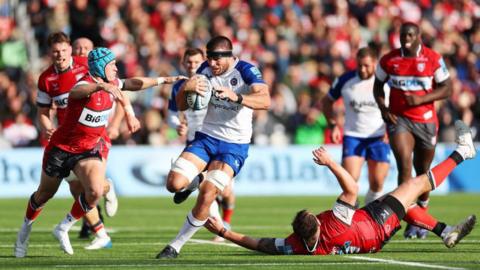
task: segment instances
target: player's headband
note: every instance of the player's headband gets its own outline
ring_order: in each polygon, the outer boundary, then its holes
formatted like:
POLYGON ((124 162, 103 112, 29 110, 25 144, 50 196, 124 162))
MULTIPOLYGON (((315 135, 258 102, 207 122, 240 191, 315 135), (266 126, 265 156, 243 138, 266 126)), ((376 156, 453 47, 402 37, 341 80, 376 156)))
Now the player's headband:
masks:
POLYGON ((232 57, 233 55, 231 50, 227 51, 207 51, 207 58, 210 59, 219 59, 223 57, 232 57))

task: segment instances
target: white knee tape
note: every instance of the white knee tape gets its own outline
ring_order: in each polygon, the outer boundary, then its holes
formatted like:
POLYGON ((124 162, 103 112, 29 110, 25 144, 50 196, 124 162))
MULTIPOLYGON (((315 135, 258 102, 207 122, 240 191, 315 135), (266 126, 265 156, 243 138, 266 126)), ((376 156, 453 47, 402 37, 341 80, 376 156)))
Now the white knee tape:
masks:
POLYGON ((189 183, 199 174, 197 167, 190 161, 184 158, 180 157, 172 164, 171 170, 178 173, 183 175, 184 176, 188 179, 189 183))
POLYGON ((222 192, 226 186, 228 186, 231 181, 231 180, 230 176, 226 173, 220 170, 213 170, 208 172, 206 177, 206 181, 208 181, 212 183, 222 192))

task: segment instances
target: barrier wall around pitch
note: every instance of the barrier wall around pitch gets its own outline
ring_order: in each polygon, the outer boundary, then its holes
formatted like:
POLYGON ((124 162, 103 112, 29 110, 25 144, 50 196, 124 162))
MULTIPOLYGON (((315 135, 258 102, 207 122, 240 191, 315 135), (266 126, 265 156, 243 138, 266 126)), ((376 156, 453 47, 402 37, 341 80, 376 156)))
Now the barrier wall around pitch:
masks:
MULTIPOLYGON (((316 165, 312 160, 312 147, 306 146, 290 146, 285 148, 279 147, 251 147, 245 166, 235 180, 235 190, 238 195, 258 196, 263 195, 336 195, 340 193, 340 189, 333 175, 324 167, 316 165)), ((109 157, 107 175, 114 180, 117 193, 121 196, 170 196, 165 187, 166 178, 171 164, 183 149, 179 147, 146 147, 142 146, 132 147, 119 146, 112 148, 109 157)), ((43 150, 40 148, 20 148, 22 149, 1 150, 0 155, 0 197, 27 197, 37 188, 40 177, 43 150)), ((447 182, 434 192, 434 194, 444 194, 451 191, 480 192, 480 180, 478 176, 478 168, 480 168, 480 159, 476 158, 461 165, 450 176, 447 182)), ((390 191, 396 186, 397 170, 393 156, 391 155, 391 167, 385 185, 385 190, 390 191)), ((433 164, 436 164, 448 156, 452 150, 452 146, 442 144, 437 146, 436 153, 433 164)), ((367 169, 364 165, 360 182, 361 194, 365 194, 368 188, 367 169)), ((337 162, 341 160, 341 146, 326 146, 337 162)), ((57 196, 70 197, 67 183, 62 183, 57 196)))

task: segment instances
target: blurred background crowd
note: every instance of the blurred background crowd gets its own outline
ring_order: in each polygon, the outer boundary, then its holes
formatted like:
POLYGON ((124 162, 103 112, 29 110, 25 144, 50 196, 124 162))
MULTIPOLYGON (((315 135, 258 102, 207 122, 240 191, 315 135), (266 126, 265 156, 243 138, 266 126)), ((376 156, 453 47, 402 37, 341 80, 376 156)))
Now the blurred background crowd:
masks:
MULTIPOLYGON (((474 127, 475 137, 480 126, 480 4, 473 0, 377 0, 195 0, 173 1, 140 0, 0 0, 0 148, 40 145, 35 103, 38 75, 50 64, 46 44, 47 35, 58 30, 70 35, 72 41, 80 37, 88 37, 98 46, 108 46, 116 54, 120 77, 141 76, 160 76, 182 74, 181 58, 186 47, 203 47, 213 35, 224 35, 234 40, 234 54, 243 60, 252 62, 259 66, 267 83, 271 87, 272 104, 269 111, 259 111, 255 113, 253 142, 258 145, 320 144, 329 142, 327 124, 322 111, 321 100, 326 94, 335 78, 356 66, 355 55, 359 48, 370 45, 381 55, 399 46, 399 27, 404 20, 420 24, 424 44, 442 54, 449 67, 453 83, 453 94, 450 99, 437 103, 440 125, 439 142, 450 142, 454 139, 453 121, 459 118, 474 127)), ((161 145, 184 143, 165 122, 170 86, 154 88, 131 95, 136 113, 142 122, 141 132, 131 135, 124 129, 116 144, 138 144, 161 145)), ((338 121, 342 121, 344 105, 340 102, 334 106, 338 121)))

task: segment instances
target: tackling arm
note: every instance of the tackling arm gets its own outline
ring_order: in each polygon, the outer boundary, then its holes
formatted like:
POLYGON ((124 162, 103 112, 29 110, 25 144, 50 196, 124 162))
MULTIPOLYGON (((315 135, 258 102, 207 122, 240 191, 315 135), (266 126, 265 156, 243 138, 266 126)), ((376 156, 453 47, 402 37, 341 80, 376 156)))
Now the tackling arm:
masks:
POLYGON ((250 250, 254 250, 273 255, 278 254, 282 254, 276 249, 275 242, 275 238, 264 238, 256 239, 224 228, 222 223, 218 218, 210 217, 205 225, 205 226, 209 231, 222 237, 234 243, 250 250))
POLYGON ((147 77, 137 77, 129 78, 124 80, 123 90, 134 91, 142 90, 148 88, 162 84, 171 84, 178 80, 186 78, 185 76, 170 76, 168 77, 149 78, 147 77))

